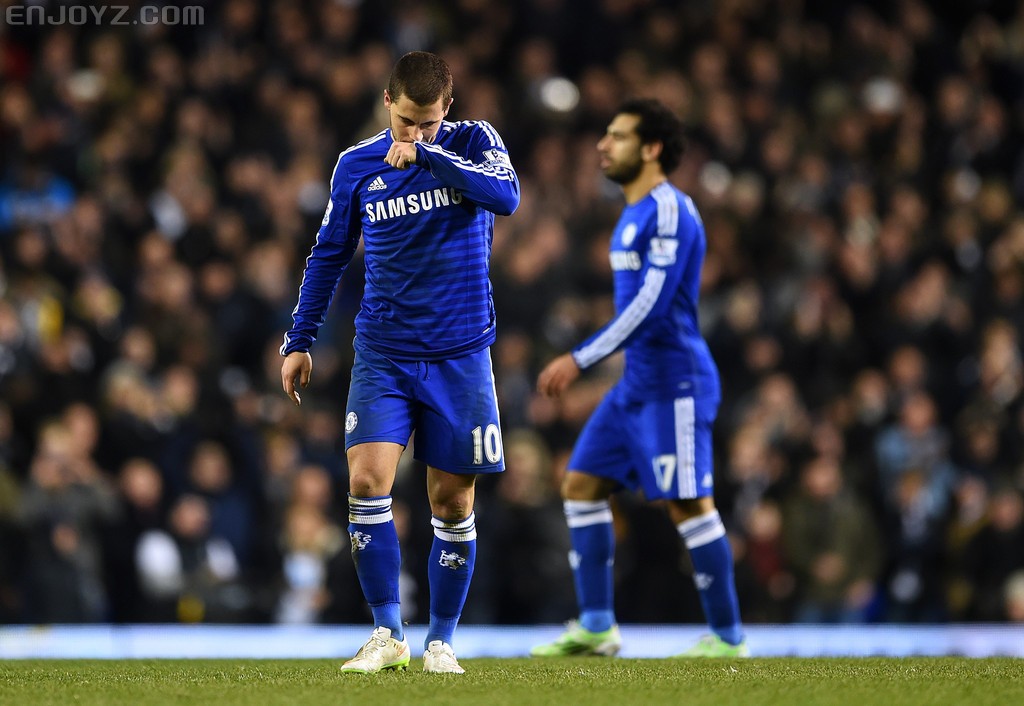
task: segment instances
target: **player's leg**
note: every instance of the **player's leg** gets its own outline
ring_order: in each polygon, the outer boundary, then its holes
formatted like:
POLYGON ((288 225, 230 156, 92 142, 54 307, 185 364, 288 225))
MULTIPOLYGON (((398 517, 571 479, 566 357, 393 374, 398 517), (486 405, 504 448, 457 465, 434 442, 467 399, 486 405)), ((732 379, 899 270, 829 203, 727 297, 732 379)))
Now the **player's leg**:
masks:
POLYGON ((489 352, 485 350, 456 359, 422 364, 416 397, 422 406, 414 442, 415 457, 428 464, 427 487, 432 514, 433 543, 428 561, 428 578, 430 594, 430 620, 425 641, 424 670, 430 672, 463 673, 452 650, 453 637, 467 597, 476 561, 475 481, 478 474, 503 471, 504 467, 498 412, 489 352))
POLYGON ((575 655, 615 656, 621 648, 621 639, 614 613, 613 571, 615 546, 609 497, 618 484, 608 479, 577 471, 568 471, 563 483, 563 506, 569 529, 572 548, 570 558, 580 613, 578 620, 570 621, 566 631, 552 643, 536 646, 531 651, 531 656, 540 657, 575 655))
POLYGON ((562 486, 564 511, 569 529, 572 548, 570 560, 573 569, 578 605, 580 610, 579 621, 584 630, 594 633, 603 633, 615 626, 613 580, 613 572, 615 545, 609 497, 617 485, 614 481, 585 473, 572 470, 566 473, 562 486))
POLYGON ((743 632, 735 587, 732 552, 724 525, 711 497, 705 496, 697 499, 669 501, 670 514, 689 552, 694 569, 694 578, 705 616, 713 633, 681 656, 712 657, 740 657, 748 655, 743 632))
POLYGON ((614 614, 613 574, 615 545, 609 496, 620 486, 630 484, 630 462, 621 425, 622 410, 616 401, 614 393, 610 393, 589 419, 576 444, 562 487, 563 505, 571 540, 570 564, 572 568, 580 613, 578 621, 570 622, 567 631, 554 642, 532 648, 531 655, 539 657, 571 654, 613 656, 619 652, 621 641, 614 614))
POLYGON ((346 442, 349 471, 349 530, 353 560, 362 590, 373 615, 375 628, 372 636, 353 659, 343 664, 343 671, 370 673, 388 669, 403 669, 409 664, 410 655, 401 620, 399 582, 401 554, 393 517, 391 491, 400 457, 411 432, 411 407, 406 391, 405 372, 401 366, 369 351, 358 349, 353 369, 346 421, 346 442))
POLYGON ((387 669, 404 669, 410 661, 410 650, 404 637, 401 617, 399 583, 401 560, 400 548, 392 514, 390 492, 403 446, 388 442, 370 442, 351 447, 348 452, 350 480, 349 507, 349 529, 353 560, 364 596, 372 611, 375 628, 371 637, 353 658, 342 665, 342 672, 372 673, 387 669))
POLYGON ((732 554, 726 531, 713 499, 712 420, 699 414, 692 397, 674 400, 671 410, 647 407, 645 413, 650 422, 655 417, 672 419, 672 454, 666 453, 665 428, 661 427, 663 439, 651 465, 661 497, 667 499, 670 516, 689 551, 694 570, 694 578, 705 616, 713 633, 683 656, 747 656, 736 593, 732 554))
POLYGON ((373 614, 375 626, 388 628, 396 638, 401 639, 403 635, 399 598, 400 549, 392 512, 391 488, 403 447, 390 442, 373 442, 353 446, 348 452, 350 482, 349 503, 349 529, 355 565, 364 594, 373 614))
POLYGON ((474 509, 476 475, 452 474, 429 466, 427 476, 428 496, 430 500, 434 537, 428 561, 429 603, 429 623, 425 642, 424 671, 456 673, 464 672, 456 660, 452 649, 453 637, 466 600, 475 566, 477 538, 474 509))

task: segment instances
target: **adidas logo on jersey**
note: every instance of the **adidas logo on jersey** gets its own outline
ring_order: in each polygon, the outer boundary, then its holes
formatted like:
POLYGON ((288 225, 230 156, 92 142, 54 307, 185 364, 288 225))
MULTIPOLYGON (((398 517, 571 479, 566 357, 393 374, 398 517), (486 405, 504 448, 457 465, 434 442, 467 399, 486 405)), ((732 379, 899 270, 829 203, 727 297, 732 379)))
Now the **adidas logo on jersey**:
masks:
POLYGON ((378 191, 387 189, 387 186, 380 175, 379 174, 367 188, 368 191, 378 191))

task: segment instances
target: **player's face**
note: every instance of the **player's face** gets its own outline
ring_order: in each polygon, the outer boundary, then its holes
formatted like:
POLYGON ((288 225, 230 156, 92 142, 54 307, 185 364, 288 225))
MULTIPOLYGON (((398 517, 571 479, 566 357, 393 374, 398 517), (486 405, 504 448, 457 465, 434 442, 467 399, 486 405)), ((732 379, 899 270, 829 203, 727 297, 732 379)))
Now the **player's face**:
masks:
POLYGON ((447 114, 451 101, 446 104, 440 99, 434 103, 426 106, 420 106, 404 95, 394 99, 385 90, 384 95, 385 106, 388 110, 390 115, 390 126, 394 140, 398 142, 433 142, 444 118, 447 114))
POLYGON ((605 175, 614 182, 624 184, 634 181, 639 175, 643 166, 641 151, 641 142, 636 130, 640 119, 637 115, 619 114, 610 123, 605 134, 597 145, 600 156, 600 166, 605 175))

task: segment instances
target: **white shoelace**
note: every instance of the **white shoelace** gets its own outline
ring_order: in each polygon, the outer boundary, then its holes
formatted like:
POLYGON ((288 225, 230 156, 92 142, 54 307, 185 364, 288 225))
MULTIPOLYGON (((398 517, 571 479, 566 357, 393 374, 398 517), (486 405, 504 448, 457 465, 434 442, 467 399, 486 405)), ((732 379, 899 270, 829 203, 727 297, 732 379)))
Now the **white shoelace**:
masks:
POLYGON ((359 651, 356 657, 364 657, 373 654, 386 647, 387 643, 385 639, 381 638, 374 634, 359 651))

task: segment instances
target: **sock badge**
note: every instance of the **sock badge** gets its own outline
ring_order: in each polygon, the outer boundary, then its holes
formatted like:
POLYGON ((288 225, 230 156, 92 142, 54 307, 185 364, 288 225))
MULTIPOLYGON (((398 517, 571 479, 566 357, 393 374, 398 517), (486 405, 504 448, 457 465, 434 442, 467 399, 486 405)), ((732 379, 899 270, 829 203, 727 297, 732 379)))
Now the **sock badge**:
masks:
POLYGON ((457 553, 455 552, 449 552, 442 550, 440 554, 439 563, 442 566, 455 570, 466 564, 466 559, 457 553))
POLYGON ((354 551, 360 551, 366 548, 366 547, 372 540, 371 536, 360 531, 350 533, 351 544, 354 551))

